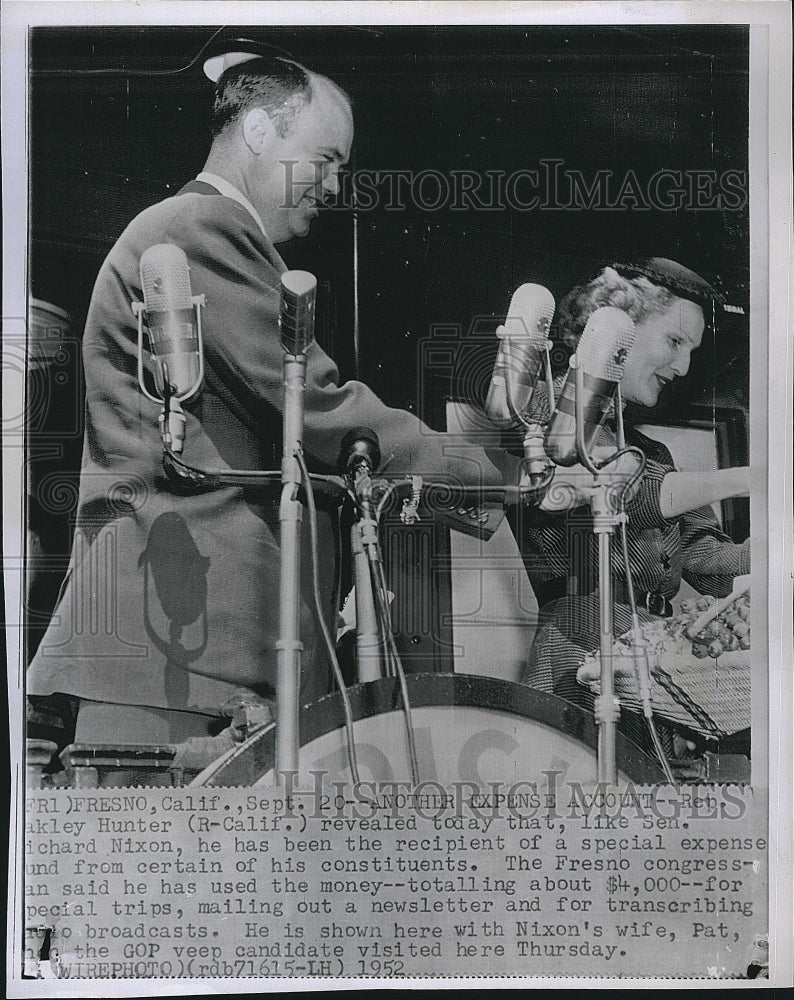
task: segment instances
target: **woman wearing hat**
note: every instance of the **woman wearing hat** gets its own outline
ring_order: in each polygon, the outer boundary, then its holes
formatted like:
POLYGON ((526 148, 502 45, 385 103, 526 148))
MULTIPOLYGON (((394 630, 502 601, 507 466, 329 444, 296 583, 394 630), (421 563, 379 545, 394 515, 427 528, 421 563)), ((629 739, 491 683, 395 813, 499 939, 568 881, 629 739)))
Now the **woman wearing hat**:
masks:
MULTIPOLYGON (((749 539, 738 545, 722 532, 709 504, 725 498, 749 493, 749 469, 728 469, 702 473, 677 473, 667 447, 625 424, 626 444, 641 449, 648 460, 641 480, 628 504, 628 549, 640 621, 648 621, 672 614, 670 603, 683 579, 704 595, 725 596, 731 591, 734 577, 750 572, 749 539)), ((589 284, 577 287, 560 302, 558 317, 561 338, 575 348, 591 313, 603 306, 617 307, 629 314, 635 325, 635 340, 626 360, 621 384, 622 401, 653 407, 667 384, 688 374, 691 352, 698 347, 718 294, 698 275, 674 261, 655 258, 640 266, 608 266, 589 284)), ((578 488, 578 502, 561 514, 535 509, 519 531, 524 559, 541 610, 539 628, 523 677, 526 683, 578 702, 588 700, 575 678, 586 654, 599 646, 598 556, 587 493, 578 488)), ((612 568, 615 636, 622 635, 632 627, 622 555, 618 544, 613 547, 612 568)), ((597 443, 600 458, 616 450, 615 431, 607 420, 597 443)), ((592 483, 592 478, 580 469, 557 469, 554 482, 592 483)), ((548 405, 541 389, 533 402, 540 408, 535 419, 548 419, 548 405)))

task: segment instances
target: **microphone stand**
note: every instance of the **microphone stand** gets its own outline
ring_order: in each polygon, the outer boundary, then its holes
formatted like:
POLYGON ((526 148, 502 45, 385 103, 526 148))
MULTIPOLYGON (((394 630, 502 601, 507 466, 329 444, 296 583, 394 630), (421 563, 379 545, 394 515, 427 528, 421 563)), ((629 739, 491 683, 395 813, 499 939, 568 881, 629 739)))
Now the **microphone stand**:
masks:
MULTIPOLYGON (((599 629, 600 635, 600 694, 595 698, 594 712, 598 730, 598 742, 597 779, 600 784, 617 785, 616 736, 620 713, 620 704, 614 689, 613 641, 613 595, 611 568, 612 538, 615 529, 623 516, 613 500, 620 492, 612 490, 588 454, 584 434, 584 394, 582 365, 576 364, 575 369, 575 406, 576 446, 580 462, 595 478, 595 488, 591 503, 593 530, 598 540, 599 629)), ((622 401, 618 382, 614 406, 618 414, 622 412, 622 401)), ((619 449, 623 447, 622 421, 619 417, 619 449)))
POLYGON ((373 484, 368 463, 362 462, 358 466, 353 477, 353 490, 356 500, 356 519, 351 528, 351 548, 354 570, 356 613, 356 643, 358 678, 360 682, 374 681, 384 675, 381 669, 381 637, 373 589, 372 571, 377 572, 377 565, 380 561, 377 527, 372 505, 373 495, 373 484))
POLYGON ((349 477, 356 504, 356 522, 352 528, 352 545, 355 562, 356 612, 364 617, 357 618, 357 649, 359 678, 361 682, 378 679, 384 676, 396 676, 399 680, 413 784, 419 785, 420 776, 408 688, 404 670, 393 639, 386 581, 380 550, 374 501, 376 489, 371 477, 372 463, 367 456, 359 460, 349 477), (381 651, 383 656, 381 669, 381 651))
POLYGON ((287 772, 294 778, 299 770, 299 727, 300 685, 303 645, 300 639, 299 623, 300 613, 300 569, 302 505, 299 499, 299 490, 302 482, 300 465, 296 456, 302 449, 306 354, 284 355, 283 449, 281 475, 282 488, 279 515, 281 529, 280 546, 280 637, 276 644, 277 654, 276 703, 278 707, 278 724, 276 728, 276 779, 278 787, 285 787, 287 772))
MULTIPOLYGON (((276 686, 279 710, 276 732, 276 778, 284 788, 288 771, 293 780, 298 771, 299 737, 298 717, 302 644, 298 639, 300 530, 302 517, 300 456, 303 425, 303 393, 305 382, 305 356, 285 355, 284 444, 281 472, 222 468, 200 468, 187 463, 171 449, 169 437, 162 433, 163 468, 171 484, 188 493, 234 486, 253 487, 282 483, 280 514, 282 529, 281 560, 281 629, 278 653, 276 686)), ((380 496, 379 507, 392 495, 409 495, 415 504, 417 497, 416 477, 397 476, 379 495, 385 480, 372 481, 369 463, 359 463, 351 482, 336 476, 310 475, 312 486, 340 504, 351 495, 356 502, 358 519, 350 531, 355 563, 358 633, 357 642, 362 682, 396 674, 400 681, 409 739, 409 750, 414 784, 420 783, 407 687, 389 629, 389 610, 374 507, 375 496, 380 496), (389 669, 381 672, 381 653, 389 669), (387 634, 381 637, 380 620, 387 634)), ((523 486, 485 489, 478 487, 458 487, 463 494, 517 504, 526 498, 523 486)), ((446 483, 429 483, 427 488, 449 489, 446 483)))

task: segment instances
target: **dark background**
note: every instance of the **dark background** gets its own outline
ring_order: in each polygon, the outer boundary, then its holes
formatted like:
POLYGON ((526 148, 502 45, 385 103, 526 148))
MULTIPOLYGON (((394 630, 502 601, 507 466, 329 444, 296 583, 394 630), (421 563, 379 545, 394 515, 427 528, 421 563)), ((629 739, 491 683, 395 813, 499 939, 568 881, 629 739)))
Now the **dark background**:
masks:
MULTIPOLYGON (((493 27, 264 28, 248 26, 227 32, 270 42, 338 82, 351 95, 357 120, 352 170, 502 170, 538 169, 541 159, 555 159, 591 180, 604 168, 620 179, 633 170, 642 185, 658 170, 748 170, 748 34, 744 27, 493 27)), ((568 210, 424 211, 418 207, 352 212, 349 205, 321 216, 308 237, 281 248, 288 265, 316 272, 321 287, 317 337, 340 365, 342 378, 361 377, 391 405, 412 408, 437 427, 443 426, 443 401, 448 395, 482 396, 495 352, 493 329, 506 312, 513 291, 527 280, 546 284, 557 298, 607 264, 651 255, 674 257, 719 283, 739 312, 719 313, 681 386, 671 387, 656 415, 686 416, 692 403, 741 414, 726 461, 745 464, 749 349, 749 210, 568 210), (454 349, 451 368, 427 370, 423 342, 440 326, 454 349), (355 336, 354 287, 358 297, 358 340, 355 336), (358 269, 354 271, 354 227, 357 231, 358 269)), ((91 289, 102 260, 126 224, 143 208, 173 193, 201 169, 208 149, 212 88, 196 58, 217 28, 39 28, 30 35, 30 291, 71 313, 74 342, 31 438, 32 486, 54 468, 77 470, 81 445, 79 342, 91 289)), ((49 553, 68 552, 69 504, 60 517, 47 517, 49 553)), ((52 594, 37 598, 45 613, 52 594)))
MULTIPOLYGON (((356 112, 353 170, 502 170, 537 169, 541 159, 557 159, 589 180, 605 168, 621 179, 631 169, 642 183, 658 170, 747 170, 747 33, 743 27, 657 28, 239 28, 235 33, 269 41, 340 83, 351 94, 356 112)), ((410 209, 359 212, 360 356, 355 358, 352 340, 352 212, 340 210, 317 222, 309 238, 284 248, 289 265, 314 263, 332 301, 322 315, 322 337, 348 377, 358 370, 390 403, 417 403, 416 344, 435 323, 469 327, 473 317, 504 314, 515 287, 528 280, 547 284, 557 298, 604 263, 652 255, 673 257, 722 281, 732 301, 746 304, 748 280, 748 211, 565 210, 425 211, 410 209)), ((212 88, 198 64, 180 73, 215 32, 212 28, 61 29, 35 29, 31 37, 31 284, 33 294, 70 311, 79 335, 93 280, 104 256, 127 222, 142 208, 171 194, 201 169, 207 152, 212 88)), ((745 323, 724 323, 717 353, 702 349, 686 394, 722 381, 718 372, 736 355, 747 356, 745 323)))

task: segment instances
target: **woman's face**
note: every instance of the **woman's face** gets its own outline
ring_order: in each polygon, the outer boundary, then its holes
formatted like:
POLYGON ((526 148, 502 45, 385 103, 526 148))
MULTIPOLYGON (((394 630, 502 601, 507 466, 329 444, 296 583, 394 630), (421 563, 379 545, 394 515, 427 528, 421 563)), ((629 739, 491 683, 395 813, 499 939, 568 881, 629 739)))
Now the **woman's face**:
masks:
POLYGON ((664 386, 675 378, 685 376, 689 368, 691 352, 700 345, 705 324, 701 307, 691 300, 675 299, 664 313, 654 313, 635 325, 635 339, 626 361, 621 386, 623 399, 649 407, 654 407, 664 386))

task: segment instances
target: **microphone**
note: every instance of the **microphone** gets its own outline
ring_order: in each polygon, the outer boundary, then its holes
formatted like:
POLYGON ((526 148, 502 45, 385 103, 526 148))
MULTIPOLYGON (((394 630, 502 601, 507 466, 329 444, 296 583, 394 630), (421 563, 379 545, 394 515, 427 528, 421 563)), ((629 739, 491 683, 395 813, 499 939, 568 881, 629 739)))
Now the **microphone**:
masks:
POLYGON ((157 393, 160 399, 173 396, 180 403, 196 393, 203 379, 203 362, 199 315, 196 306, 204 304, 204 296, 192 297, 188 261, 183 249, 173 244, 158 244, 147 249, 141 256, 139 268, 151 352, 155 361, 154 378, 157 393))
POLYGON ((381 456, 378 435, 369 428, 360 427, 347 432, 342 441, 336 470, 343 475, 352 473, 362 466, 366 466, 370 472, 375 472, 381 463, 381 456))
POLYGON ((282 273, 280 283, 281 293, 279 322, 281 344, 284 351, 283 368, 283 430, 282 483, 301 484, 302 478, 297 452, 301 450, 304 427, 304 403, 307 362, 306 352, 314 341, 315 306, 317 281, 314 275, 305 271, 293 270, 282 273))
POLYGON ((614 307, 601 307, 591 314, 580 339, 576 353, 570 359, 570 366, 557 400, 556 408, 547 426, 544 442, 545 452, 557 466, 571 467, 580 460, 576 440, 576 367, 581 368, 584 426, 581 430, 587 453, 593 447, 600 428, 612 404, 616 389, 623 376, 625 362, 633 343, 635 334, 633 321, 627 313, 614 307))
POLYGON ((308 272, 299 270, 290 270, 281 275, 281 301, 280 318, 281 344, 287 355, 300 356, 304 354, 314 341, 315 304, 317 281, 314 275, 308 272))
POLYGON ((555 301, 549 290, 540 285, 528 283, 519 287, 513 295, 505 323, 497 332, 500 342, 485 406, 486 412, 493 423, 500 427, 509 427, 516 424, 529 405, 543 363, 549 328, 555 309, 555 301))

